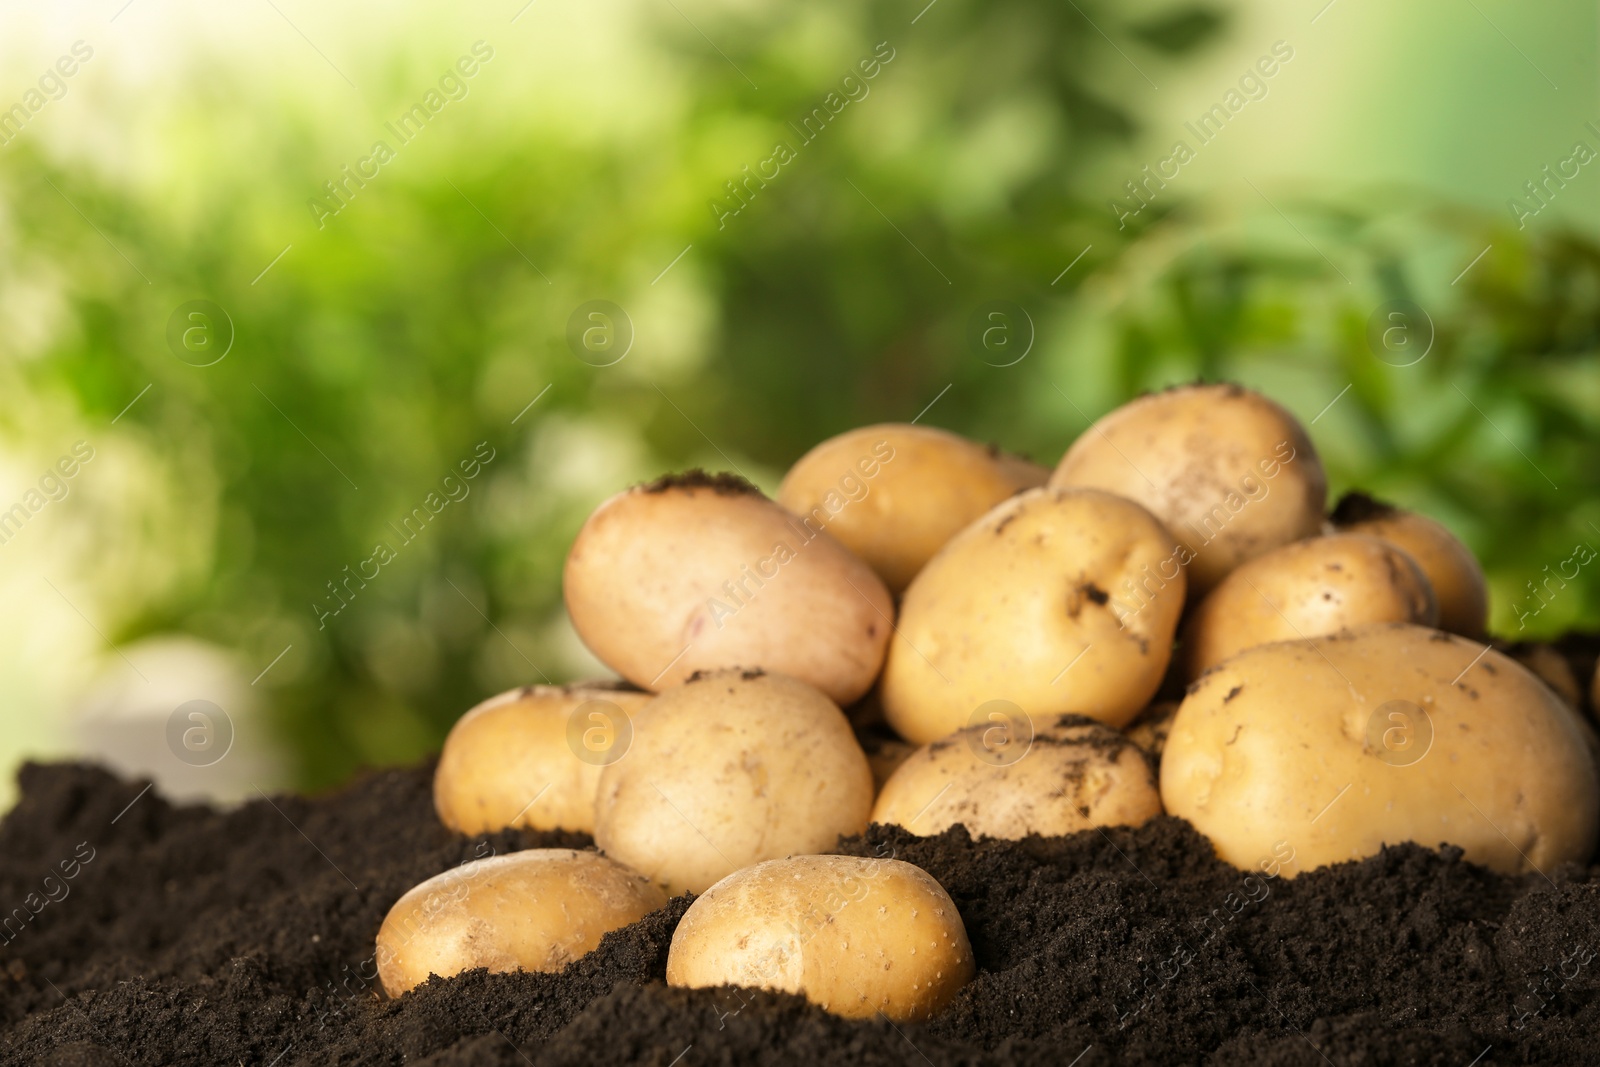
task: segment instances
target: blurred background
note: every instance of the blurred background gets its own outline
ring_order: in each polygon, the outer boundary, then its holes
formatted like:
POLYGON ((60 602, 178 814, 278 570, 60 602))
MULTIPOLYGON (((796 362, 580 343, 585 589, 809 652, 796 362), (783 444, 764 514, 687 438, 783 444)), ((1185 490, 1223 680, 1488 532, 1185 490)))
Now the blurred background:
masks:
POLYGON ((0 764, 80 753, 159 777, 171 793, 228 797, 335 784, 358 767, 420 759, 470 704, 512 685, 602 674, 563 617, 559 567, 582 518, 608 494, 669 469, 738 467, 769 489, 806 447, 851 425, 915 418, 1054 462, 1090 421, 1141 391, 1203 376, 1261 387, 1309 423, 1336 493, 1356 486, 1439 517, 1478 551, 1491 575, 1494 629, 1508 637, 1546 637, 1600 622, 1600 113, 1595 5, 1501 0, 1153 2, 978 0, 631 0, 470 2, 444 10, 267 0, 200 6, 153 0, 0 4, 0 764))

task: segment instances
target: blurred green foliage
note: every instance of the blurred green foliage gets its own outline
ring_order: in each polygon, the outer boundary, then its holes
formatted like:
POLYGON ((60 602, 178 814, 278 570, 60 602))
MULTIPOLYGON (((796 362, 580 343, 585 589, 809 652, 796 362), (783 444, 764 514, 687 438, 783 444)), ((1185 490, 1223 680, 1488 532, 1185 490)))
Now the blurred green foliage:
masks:
MULTIPOLYGON (((657 101, 638 101, 595 130, 544 101, 463 100, 323 223, 256 208, 263 182, 298 203, 353 163, 467 43, 387 72, 368 136, 327 129, 309 95, 238 133, 240 89, 220 66, 208 72, 214 95, 185 109, 190 137, 250 141, 248 157, 209 153, 182 186, 117 181, 20 144, 5 156, 6 277, 48 278, 64 304, 40 350, 4 361, 6 395, 46 400, 155 472, 146 491, 169 499, 101 532, 175 558, 158 580, 107 567, 101 611, 116 642, 175 630, 211 639, 262 665, 294 645, 264 684, 305 786, 338 781, 356 764, 415 759, 473 702, 509 685, 564 677, 586 665, 561 617, 559 574, 567 543, 600 498, 670 466, 737 467, 770 489, 787 464, 820 438, 862 422, 924 419, 1054 461, 1088 421, 1141 390, 1199 376, 1236 378, 1270 391, 1313 425, 1336 488, 1359 486, 1440 516, 1478 549, 1492 573, 1499 629, 1516 632, 1518 597, 1580 539, 1600 547, 1596 429, 1600 424, 1600 247, 1571 234, 1531 240, 1494 220, 1413 204, 1398 194, 1337 201, 1166 202, 1120 231, 1102 177, 1105 160, 1135 132, 1146 76, 1193 57, 1222 26, 1216 11, 1187 7, 1133 18, 1111 3, 943 0, 929 11, 831 1, 797 8, 652 8, 646 66, 670 74, 657 101), (227 308, 238 337, 226 360, 200 369, 178 361, 163 342, 173 308, 201 295, 227 308), (595 298, 624 307, 636 336, 627 359, 598 368, 568 350, 568 316, 595 298), (1372 314, 1390 299, 1411 299, 1431 317, 1432 348, 1413 366, 1369 341, 1372 314), (1032 345, 1014 366, 971 343, 972 316, 996 300, 1026 309, 1012 343, 1032 345), (884 41, 895 56, 809 143, 794 131, 884 41), (494 457, 412 542, 396 534, 398 524, 483 448, 494 457), (782 140, 796 156, 730 217, 729 183, 769 158, 782 140), (395 554, 365 583, 341 585, 382 543, 395 554), (1451 279, 1486 244, 1494 250, 1454 284, 1451 279), (114 427, 109 423, 147 383, 154 386, 114 427)), ((1529 623, 1529 634, 1600 623, 1600 565, 1590 566, 1529 623)), ((517 55, 503 42, 477 78, 486 87, 517 55)), ((39 437, 39 425, 7 413, 9 435, 39 437)))

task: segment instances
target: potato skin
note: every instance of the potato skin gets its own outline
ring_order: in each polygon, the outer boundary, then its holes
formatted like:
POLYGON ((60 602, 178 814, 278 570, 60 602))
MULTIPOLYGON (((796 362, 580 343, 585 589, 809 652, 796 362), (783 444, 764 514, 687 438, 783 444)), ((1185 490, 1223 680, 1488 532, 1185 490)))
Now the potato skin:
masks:
POLYGON ((1439 613, 1433 590, 1417 564, 1401 549, 1380 539, 1353 534, 1335 534, 1294 542, 1248 561, 1231 572, 1198 605, 1184 626, 1181 656, 1189 679, 1247 648, 1276 641, 1311 638, 1370 623, 1407 622, 1433 627, 1439 613))
POLYGON ((493 971, 557 971, 597 947, 604 933, 625 926, 666 905, 667 897, 640 875, 597 853, 562 848, 517 852, 468 863, 424 881, 403 895, 387 914, 377 936, 377 965, 383 990, 393 998, 427 980, 430 974, 448 976, 481 966, 493 971))
POLYGON ((1221 858, 1246 869, 1271 858, 1280 847, 1295 855, 1289 874, 1375 854, 1384 843, 1458 844, 1472 861, 1512 874, 1588 858, 1594 848, 1600 811, 1600 784, 1575 712, 1514 660, 1458 636, 1407 624, 1381 624, 1328 637, 1260 646, 1239 654, 1201 677, 1180 707, 1161 759, 1161 794, 1168 813, 1187 819, 1211 840, 1221 858))
POLYGON ((739 666, 780 671, 815 686, 840 705, 855 701, 870 687, 881 665, 895 614, 891 597, 876 575, 825 531, 817 532, 746 484, 731 477, 690 473, 629 490, 606 501, 587 519, 568 556, 564 572, 564 597, 578 635, 602 661, 639 687, 656 690, 680 683, 697 671, 739 666))
POLYGON ((1037 722, 1056 714, 1081 714, 1120 727, 1146 705, 1159 686, 1170 659, 1173 635, 1184 600, 1184 573, 1173 557, 1173 539, 1140 505, 1101 491, 1040 487, 1003 502, 957 536, 924 569, 908 588, 879 689, 889 724, 906 740, 926 744, 966 727, 979 707, 997 698, 1013 702, 1037 722))
POLYGON ((1487 633, 1488 600, 1487 585, 1483 570, 1473 553, 1441 523, 1428 516, 1383 504, 1354 492, 1343 497, 1330 518, 1337 529, 1383 539, 1409 553, 1428 578, 1438 600, 1439 628, 1475 639, 1482 639, 1487 633))
POLYGON ((925 563, 956 533, 1001 501, 1023 489, 1045 484, 1049 470, 941 429, 905 424, 882 424, 849 431, 818 444, 798 460, 783 479, 776 498, 783 507, 825 529, 870 566, 894 594, 902 592, 925 563))
POLYGON ((972 836, 1018 840, 1030 834, 1060 836, 1100 826, 1139 825, 1162 813, 1156 775, 1143 751, 1119 731, 1082 717, 1064 716, 1040 729, 1029 743, 1025 727, 1006 739, 1005 744, 1028 744, 1028 749, 1010 752, 988 743, 985 734, 997 729, 990 725, 973 726, 921 748, 897 769, 882 789, 871 816, 874 823, 899 825, 921 836, 933 836, 960 822, 972 836))
POLYGON ((1321 529, 1327 477, 1306 431, 1290 413, 1261 394, 1230 384, 1180 386, 1139 398, 1103 416, 1073 443, 1050 478, 1051 486, 1096 488, 1124 496, 1148 508, 1189 551, 1186 567, 1191 595, 1204 595, 1237 565, 1279 546, 1316 534, 1321 529))
POLYGON ((498 695, 470 709, 453 727, 444 743, 434 778, 434 807, 444 825, 462 834, 479 834, 517 826, 540 830, 564 829, 593 833, 594 799, 602 767, 611 755, 590 749, 588 758, 580 758, 572 746, 596 738, 609 743, 626 736, 627 726, 613 720, 619 716, 630 720, 652 695, 601 683, 581 683, 569 686, 527 686, 498 695))
POLYGON ((595 841, 602 850, 646 874, 673 894, 702 891, 735 869, 788 854, 833 850, 839 836, 864 831, 874 796, 871 769, 842 712, 816 689, 781 675, 726 671, 707 674, 657 696, 634 719, 634 742, 627 756, 603 769, 596 801, 595 841))
POLYGON ((669 986, 699 988, 735 985, 797 993, 831 1013, 850 1018, 870 1018, 881 1012, 895 1022, 925 1019, 943 1008, 976 971, 962 919, 945 889, 925 871, 903 861, 836 856, 797 856, 763 863, 735 872, 711 887, 690 906, 673 935, 665 974, 669 986))

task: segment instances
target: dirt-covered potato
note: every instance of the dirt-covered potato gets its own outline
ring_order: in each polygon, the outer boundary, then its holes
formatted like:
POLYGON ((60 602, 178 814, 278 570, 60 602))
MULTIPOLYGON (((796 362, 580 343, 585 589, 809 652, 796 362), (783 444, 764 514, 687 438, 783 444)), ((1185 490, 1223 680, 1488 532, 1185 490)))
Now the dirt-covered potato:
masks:
POLYGON ((794 993, 839 1016, 868 1019, 880 1012, 894 1022, 924 1019, 942 1009, 975 973, 973 954, 959 913, 943 887, 924 870, 899 860, 807 855, 767 861, 727 876, 694 901, 677 927, 670 946, 666 978, 670 986, 700 988, 733 985, 794 993))
POLYGON ((1103 416, 1074 442, 1050 479, 1053 486, 1098 488, 1138 501, 1162 521, 1181 545, 1191 596, 1204 595, 1237 565, 1277 547, 1316 534, 1321 529, 1327 476, 1307 434, 1292 414, 1260 394, 1229 384, 1196 384, 1143 396, 1103 416))
POLYGON ((785 476, 775 499, 814 529, 828 531, 875 570, 894 594, 902 592, 922 566, 956 533, 1013 493, 1045 483, 1049 470, 941 429, 905 424, 883 424, 852 430, 824 441, 802 456, 785 476))
POLYGON ((1439 617, 1434 593, 1425 575, 1407 553, 1387 541, 1355 534, 1333 534, 1292 543, 1245 562, 1231 572, 1199 603, 1184 625, 1181 655, 1188 679, 1194 677, 1245 648, 1276 641, 1310 638, 1361 625, 1384 622, 1409 622, 1432 627, 1439 617))
POLYGON ((1594 848, 1600 814, 1600 784, 1575 712, 1517 662, 1468 639, 1409 624, 1381 624, 1327 637, 1259 646, 1227 660, 1197 681, 1178 711, 1161 760, 1161 792, 1167 813, 1190 820, 1228 862, 1247 868, 1292 852, 1289 874, 1375 854, 1383 844, 1459 845, 1469 860, 1506 872, 1546 871, 1562 862, 1587 860, 1594 848))
POLYGON ((1125 731, 1129 739, 1145 751, 1158 762, 1161 756, 1179 705, 1177 700, 1157 700, 1141 712, 1125 731))
POLYGON ((469 710, 454 726, 445 740, 434 778, 434 804, 442 823, 463 834, 478 834, 513 827, 594 831, 594 797, 603 765, 624 754, 631 737, 631 718, 652 695, 603 682, 559 686, 526 686, 489 699, 469 710))
POLYGON ((894 615, 891 596, 874 572, 825 531, 814 531, 738 477, 689 472, 628 490, 605 501, 586 521, 567 558, 564 575, 565 602, 579 636, 600 659, 634 684, 656 691, 681 682, 697 671, 737 666, 778 671, 814 685, 839 704, 851 703, 868 690, 881 666, 894 615))
POLYGON ((387 914, 377 936, 376 962, 382 987, 389 996, 397 996, 436 975, 446 977, 481 966, 492 971, 557 971, 597 947, 604 934, 636 921, 666 904, 666 896, 641 875, 597 853, 562 849, 522 851, 468 863, 427 880, 405 893, 387 914))
POLYGON ((994 700, 1011 701, 1039 724, 1058 714, 1076 713, 1121 727, 1146 705, 1159 686, 1170 659, 1173 635, 1184 600, 1185 578, 1168 531, 1138 504, 1101 491, 1040 487, 1006 500, 955 537, 922 571, 907 590, 880 686, 886 717, 901 737, 918 744, 934 741, 972 723, 979 708, 994 700))
POLYGON ((866 758, 841 710, 816 689, 788 677, 757 672, 721 671, 699 676, 654 698, 635 716, 633 744, 627 756, 603 769, 596 801, 595 840, 600 849, 646 874, 672 893, 700 892, 736 869, 783 855, 832 851, 839 836, 864 831, 874 797, 872 774, 866 758))
POLYGON ((1487 628, 1488 596, 1484 573, 1474 554, 1442 524, 1428 516, 1390 506, 1358 492, 1344 495, 1330 517, 1335 529, 1384 539, 1408 553, 1428 578, 1438 600, 1439 628, 1473 638, 1483 638, 1487 628))
POLYGON ((1029 738, 1027 724, 999 722, 970 727, 923 747, 896 770, 882 790, 871 815, 874 823, 899 825, 918 835, 930 837, 960 822, 973 837, 1020 839, 1031 833, 1054 837, 1104 825, 1139 825, 1163 812, 1153 765, 1141 749, 1119 731, 1089 719, 1064 715, 1029 738))

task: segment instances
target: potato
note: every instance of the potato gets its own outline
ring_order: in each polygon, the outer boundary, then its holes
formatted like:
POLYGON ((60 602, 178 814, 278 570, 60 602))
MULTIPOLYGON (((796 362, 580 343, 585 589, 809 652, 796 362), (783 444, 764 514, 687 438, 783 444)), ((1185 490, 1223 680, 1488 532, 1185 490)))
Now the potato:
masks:
POLYGON ((897 737, 874 733, 857 735, 869 762, 873 777, 875 790, 881 792, 884 785, 898 768, 919 749, 897 737))
POLYGON ((1146 754, 1117 730, 1078 716, 1062 716, 1030 737, 1027 721, 972 726, 920 749, 893 774, 881 792, 871 815, 874 823, 899 825, 921 836, 933 836, 960 822, 973 837, 1020 839, 1028 835, 1059 836, 1099 826, 1140 824, 1162 813, 1156 775, 1146 754))
POLYGON ((1384 539, 1410 554, 1432 584, 1439 606, 1439 628, 1473 638, 1482 638, 1487 632, 1488 594, 1484 573, 1473 553, 1442 524, 1425 515, 1396 508, 1359 493, 1344 495, 1330 517, 1338 530, 1384 539))
POLYGON ((763 668, 785 673, 817 687, 837 703, 849 704, 867 691, 879 671, 894 617, 892 598, 876 575, 829 534, 810 528, 735 475, 710 476, 697 471, 631 489, 604 502, 586 522, 567 557, 564 575, 565 600, 577 633, 600 659, 634 684, 653 691, 679 683, 698 671, 732 667, 763 668))
POLYGON ((1581 709, 1583 696, 1577 677, 1569 661, 1559 650, 1548 644, 1540 642, 1521 642, 1503 646, 1499 649, 1521 664, 1547 685, 1568 704, 1576 709, 1581 709))
POLYGON ((1310 638, 1369 623, 1410 622, 1432 627, 1439 615, 1432 588, 1415 562, 1402 550, 1384 540, 1353 534, 1335 534, 1292 543, 1241 564, 1201 601, 1184 625, 1181 655, 1189 679, 1246 648, 1275 641, 1310 638))
POLYGON ((894 1022, 925 1019, 945 1007, 976 970, 965 928, 953 902, 936 880, 920 868, 898 860, 829 856, 797 856, 760 863, 723 878, 690 906, 675 931, 669 951, 666 976, 669 986, 700 988, 734 985, 796 993, 833 1014, 866 1019, 880 1012, 894 1022))
POLYGON ((527 686, 496 696, 470 709, 454 726, 445 740, 434 779, 434 806, 444 825, 463 834, 479 834, 515 826, 541 830, 563 829, 593 833, 594 801, 602 765, 624 755, 631 740, 631 717, 650 699, 650 695, 603 682, 560 686, 527 686))
POLYGON ((1185 579, 1170 536, 1144 508, 1107 492, 1040 487, 1003 502, 954 538, 922 571, 907 590, 880 686, 886 719, 903 738, 921 745, 970 725, 979 708, 992 700, 1010 700, 1038 723, 1056 714, 1076 713, 1121 727, 1146 705, 1159 686, 1170 659, 1173 635, 1184 600, 1185 579))
POLYGON ((954 535, 998 503, 1022 489, 1044 484, 1049 470, 940 429, 904 424, 882 424, 849 431, 824 441, 800 458, 785 476, 775 499, 815 529, 826 529, 875 570, 892 592, 901 593, 923 565, 954 535))
POLYGON ((635 717, 633 744, 627 756, 603 769, 596 801, 595 840, 600 849, 646 874, 673 894, 702 891, 736 869, 782 855, 832 851, 839 836, 864 831, 873 800, 873 783, 868 761, 840 709, 818 691, 789 677, 755 672, 723 671, 701 675, 652 699, 635 717))
POLYGON ((1182 559, 1192 596, 1204 595, 1237 565, 1282 545, 1314 535, 1321 529, 1327 482, 1323 467, 1303 427, 1291 414, 1262 395, 1231 384, 1195 384, 1143 396, 1102 417, 1073 443, 1050 478, 1052 486, 1097 488, 1122 495, 1147 507, 1183 546, 1182 559))
POLYGON ((605 933, 633 923, 668 903, 665 895, 642 876, 594 852, 542 848, 474 861, 429 879, 405 893, 386 915, 378 934, 376 960, 382 988, 391 998, 415 987, 432 975, 449 976, 481 966, 492 971, 557 971, 597 947, 605 933))
POLYGON ((1158 764, 1179 705, 1176 700, 1157 700, 1142 712, 1125 730, 1129 739, 1150 755, 1158 764))
POLYGON ((1575 712, 1511 658, 1455 635, 1408 624, 1378 624, 1324 638, 1256 646, 1226 661, 1199 679, 1179 708, 1161 761, 1160 790, 1167 812, 1189 820, 1230 864, 1291 873, 1375 854, 1383 844, 1459 845, 1470 860, 1510 874, 1586 860, 1594 848, 1600 811, 1600 784, 1575 712))

